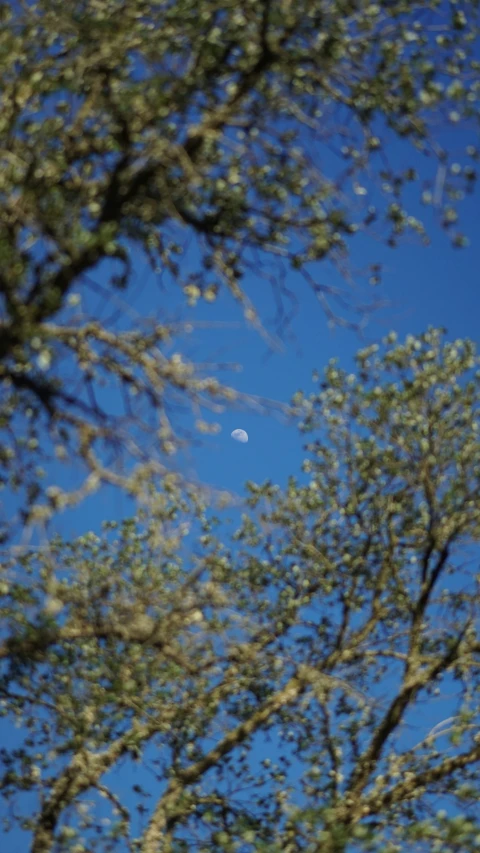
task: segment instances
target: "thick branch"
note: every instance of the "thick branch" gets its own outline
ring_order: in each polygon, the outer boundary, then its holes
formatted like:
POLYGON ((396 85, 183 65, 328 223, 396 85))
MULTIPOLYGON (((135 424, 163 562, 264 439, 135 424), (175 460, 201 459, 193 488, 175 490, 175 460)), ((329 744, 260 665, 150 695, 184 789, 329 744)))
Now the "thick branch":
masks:
POLYGON ((283 707, 296 699, 306 688, 307 682, 295 675, 284 688, 271 697, 246 721, 240 724, 226 735, 218 744, 198 761, 179 772, 157 804, 149 825, 142 839, 141 853, 160 853, 162 849, 162 841, 165 831, 171 828, 183 815, 183 811, 178 804, 186 787, 194 783, 225 756, 247 739, 283 707))
POLYGON ((463 631, 453 646, 434 666, 427 670, 421 671, 409 680, 405 680, 400 691, 391 703, 386 713, 377 728, 368 747, 360 757, 356 767, 351 775, 347 788, 349 798, 357 798, 366 785, 382 752, 388 738, 400 723, 406 710, 422 688, 427 684, 431 682, 454 662, 458 656, 460 645, 463 639, 463 631))
POLYGON ((123 755, 128 751, 129 741, 132 735, 147 737, 154 733, 154 724, 147 728, 134 725, 128 733, 113 743, 105 752, 95 755, 85 750, 77 753, 55 783, 50 795, 43 805, 37 823, 31 853, 50 853, 54 844, 54 835, 58 821, 63 810, 69 806, 77 796, 90 788, 97 785, 102 775, 123 755))
POLYGON ((410 774, 408 780, 401 782, 391 789, 380 795, 368 796, 362 800, 362 805, 367 805, 370 814, 382 813, 387 808, 409 797, 419 789, 423 792, 432 784, 449 777, 454 773, 480 760, 480 743, 468 752, 444 760, 437 766, 415 774, 410 774))

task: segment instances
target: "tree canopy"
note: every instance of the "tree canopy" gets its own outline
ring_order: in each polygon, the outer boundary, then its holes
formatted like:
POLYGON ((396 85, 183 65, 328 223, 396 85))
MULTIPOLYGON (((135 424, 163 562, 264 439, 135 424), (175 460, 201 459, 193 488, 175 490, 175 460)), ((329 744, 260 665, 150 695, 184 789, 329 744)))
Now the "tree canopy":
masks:
POLYGON ((167 479, 146 514, 121 524, 106 522, 102 536, 87 534, 72 542, 52 541, 47 549, 13 555, 1 587, 4 634, 0 648, 2 713, 18 722, 19 742, 1 747, 0 792, 9 807, 4 822, 21 824, 31 833, 33 853, 131 850, 141 853, 301 853, 437 851, 456 853, 478 850, 480 640, 478 562, 472 549, 480 540, 480 360, 471 341, 444 342, 442 330, 433 329, 399 343, 391 333, 380 350, 374 345, 358 352, 356 373, 348 374, 332 360, 310 394, 298 393, 292 403, 306 444, 303 468, 283 490, 271 483, 249 484, 245 512, 234 532, 193 493, 189 496, 167 479), (143 769, 141 785, 135 781, 137 762, 143 769))
POLYGON ((358 352, 355 374, 331 361, 311 393, 299 391, 285 408, 306 443, 304 464, 285 486, 249 482, 241 516, 213 507, 203 491, 180 477, 174 456, 183 445, 175 414, 187 404, 199 433, 217 430, 207 411, 253 400, 229 386, 211 366, 185 359, 177 337, 194 329, 187 314, 169 314, 169 304, 209 306, 226 293, 261 335, 282 334, 303 283, 312 288, 328 320, 360 328, 378 301, 348 283, 380 284, 383 272, 373 242, 393 247, 410 234, 427 244, 429 227, 443 226, 455 247, 467 244, 459 222, 462 197, 475 186, 479 111, 478 4, 475 0, 246 0, 240 4, 203 0, 19 0, 0 4, 0 483, 0 716, 8 736, 0 748, 0 798, 4 831, 25 831, 32 853, 399 853, 476 853, 479 849, 479 578, 474 561, 480 535, 479 359, 470 340, 447 341, 439 328, 398 343, 393 335, 358 352), (47 532, 39 547, 19 538, 24 529, 50 520, 107 483, 140 500, 130 520, 104 520, 102 532, 66 541, 47 532), (270 329, 254 307, 259 287, 271 288, 278 319, 270 329), (367 270, 356 269, 355 246, 360 238, 374 247, 367 270), (151 312, 134 310, 139 276, 148 288, 151 312), (332 286, 327 271, 341 272, 346 286, 332 286))
MULTIPOLYGON (((200 431, 209 429, 202 410, 240 399, 240 395, 198 364, 185 362, 172 344, 179 329, 162 315, 163 301, 152 284, 152 316, 137 316, 130 311, 135 271, 147 261, 158 284, 182 292, 187 303, 211 302, 223 288, 238 301, 247 321, 261 327, 249 281, 273 287, 281 318, 296 290, 284 282, 307 279, 331 320, 359 324, 366 315, 369 301, 329 284, 322 264, 332 264, 349 279, 349 251, 360 233, 394 244, 407 231, 428 239, 410 188, 418 187, 417 201, 432 207, 456 246, 466 241, 457 224, 457 203, 474 184, 478 122, 478 3, 452 0, 281 0, 249 0, 241 4, 204 0, 76 0, 22 0, 1 4, 0 53, 0 363, 2 444, 0 450, 1 482, 18 493, 19 521, 43 520, 109 481, 137 495, 146 480, 164 473, 180 441, 171 413, 178 401, 192 402, 200 431), (49 476, 52 459, 72 461, 85 475, 73 488, 62 487, 49 476), (92 292, 112 301, 113 315, 101 320, 93 309, 92 292), (117 403, 114 414, 101 401, 103 387, 111 388, 117 403), (455 151, 454 129, 462 128, 462 151, 455 151)), ((12 509, 0 519, 3 539, 13 535, 12 509)), ((374 255, 366 278, 375 285, 382 275, 374 255)))

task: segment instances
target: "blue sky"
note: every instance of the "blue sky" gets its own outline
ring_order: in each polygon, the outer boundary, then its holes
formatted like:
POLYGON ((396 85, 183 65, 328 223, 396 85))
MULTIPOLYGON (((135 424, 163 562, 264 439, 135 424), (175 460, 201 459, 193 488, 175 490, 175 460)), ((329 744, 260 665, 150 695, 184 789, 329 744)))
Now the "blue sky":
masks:
MULTIPOLYGON (((446 326, 448 339, 468 337, 480 344, 480 198, 478 191, 460 204, 462 226, 470 241, 469 247, 461 250, 452 248, 447 237, 429 211, 425 211, 431 245, 423 248, 418 242, 403 240, 397 249, 391 250, 359 236, 352 244, 355 261, 358 267, 380 259, 386 266, 379 294, 391 303, 374 314, 365 330, 365 340, 375 342, 393 328, 401 338, 409 333, 418 334, 430 326, 446 326)), ((350 330, 329 328, 321 306, 304 282, 286 280, 296 290, 299 301, 298 311, 282 341, 282 351, 269 353, 265 343, 255 330, 245 326, 238 308, 227 295, 222 295, 215 304, 182 311, 183 318, 204 321, 205 327, 179 339, 175 345, 183 352, 200 361, 238 362, 242 372, 226 374, 224 378, 246 393, 287 403, 297 389, 310 390, 312 369, 321 371, 331 357, 338 357, 341 368, 352 370, 355 351, 366 342, 350 330)), ((298 473, 303 456, 301 436, 280 417, 245 410, 240 412, 228 411, 215 417, 222 429, 218 435, 204 438, 190 449, 182 465, 187 472, 201 481, 241 495, 246 480, 260 482, 269 479, 283 486, 289 474, 298 473), (245 445, 231 441, 230 432, 237 427, 247 429, 250 441, 245 445)), ((56 527, 65 537, 91 529, 99 533, 102 519, 119 518, 131 513, 132 505, 124 496, 108 488, 86 502, 78 509, 57 519, 56 527)), ((140 259, 136 271, 140 293, 132 304, 140 312, 154 312, 158 306, 168 314, 178 311, 178 294, 157 288, 153 275, 140 259)), ((250 278, 244 283, 262 318, 274 315, 275 305, 265 284, 250 278)), ((321 274, 328 283, 347 287, 333 270, 321 267, 321 274)), ((24 850, 24 843, 18 835, 9 837, 9 852, 24 850)), ((134 767, 138 782, 148 787, 152 781, 142 768, 134 767)), ((410 199, 413 212, 422 215, 413 191, 410 199)), ((447 717, 448 708, 445 704, 438 712, 447 717)))
MULTIPOLYGON (((392 328, 402 337, 408 333, 421 333, 430 325, 447 327, 447 338, 469 337, 479 343, 480 317, 479 273, 480 267, 480 227, 479 200, 478 195, 467 198, 461 205, 462 218, 471 245, 462 251, 451 247, 445 234, 436 226, 429 228, 432 240, 430 247, 404 242, 397 250, 376 249, 387 267, 381 292, 392 304, 373 315, 365 331, 366 341, 378 340, 392 328)), ((329 329, 320 306, 311 292, 303 284, 298 313, 283 344, 283 351, 270 354, 260 336, 241 322, 238 309, 227 296, 210 306, 204 305, 197 310, 185 311, 185 318, 205 320, 207 327, 178 342, 179 348, 196 359, 240 363, 243 371, 231 374, 232 383, 245 392, 287 402, 298 388, 310 389, 312 369, 322 370, 329 358, 337 356, 341 367, 352 370, 355 351, 364 343, 351 330, 329 329)), ((246 479, 261 482, 269 478, 282 486, 290 473, 298 473, 303 456, 301 439, 294 428, 278 418, 247 411, 236 413, 229 411, 217 418, 222 428, 219 435, 205 438, 199 446, 191 449, 186 465, 188 470, 204 482, 241 494, 246 479), (250 440, 245 446, 232 441, 229 434, 235 426, 248 430, 250 440)), ((127 499, 109 489, 89 500, 79 509, 59 519, 57 527, 65 536, 91 529, 99 532, 102 518, 120 518, 132 510, 127 499)), ((140 284, 143 276, 149 275, 138 301, 138 310, 154 309, 153 295, 160 293, 145 268, 139 266, 140 284)), ((252 292, 257 283, 246 281, 261 315, 273 315, 274 307, 270 294, 265 291, 252 292)), ((152 778, 142 766, 133 765, 130 779, 149 788, 152 778)), ((15 853, 25 849, 22 833, 8 835, 8 850, 15 853)), ((257 757, 275 752, 274 739, 270 745, 258 745, 257 757)), ((439 720, 449 715, 452 706, 440 702, 437 711, 439 720)), ((364 263, 371 260, 371 247, 359 246, 359 255, 364 254, 364 263)), ((120 777, 114 784, 119 791, 124 786, 120 777)), ((171 312, 178 303, 172 299, 171 312)), ((8 729, 9 743, 13 733, 8 729)))
MULTIPOLYGON (((461 227, 470 240, 468 248, 453 248, 431 209, 419 206, 417 189, 410 190, 409 207, 417 216, 423 216, 432 243, 425 247, 415 238, 401 240, 397 248, 391 249, 360 235, 351 243, 353 264, 359 268, 379 259, 384 267, 383 282, 374 295, 390 304, 372 313, 361 340, 356 332, 341 327, 329 328, 322 307, 301 277, 286 281, 298 298, 297 311, 281 341, 280 351, 271 350, 258 332, 244 323, 239 306, 224 292, 214 304, 198 303, 195 308, 186 308, 178 291, 158 288, 154 272, 140 259, 135 274, 135 286, 126 298, 139 313, 179 317, 194 324, 194 332, 177 337, 170 351, 179 351, 196 361, 239 364, 241 371, 222 371, 223 380, 245 393, 287 403, 297 389, 310 390, 312 369, 321 371, 331 357, 337 357, 341 366, 351 371, 356 350, 367 342, 379 341, 392 328, 401 338, 409 333, 419 334, 430 325, 446 327, 448 340, 466 336, 480 343, 480 203, 478 191, 466 197, 459 205, 461 227)), ((241 494, 245 480, 260 482, 270 479, 282 486, 290 473, 296 472, 303 457, 300 438, 295 428, 279 415, 244 409, 228 410, 219 415, 204 413, 205 419, 220 423, 221 432, 213 436, 196 436, 196 442, 181 461, 181 468, 191 476, 216 487, 241 494), (247 429, 249 444, 238 444, 229 437, 235 427, 247 429)), ((59 517, 56 527, 65 536, 91 528, 98 531, 102 516, 120 517, 131 512, 132 506, 124 496, 108 488, 90 499, 79 509, 59 517)), ((246 290, 271 331, 275 305, 269 286, 250 277, 245 280, 246 290)), ((317 271, 325 282, 349 290, 336 270, 319 265, 317 271)), ((364 294, 369 295, 368 285, 362 284, 364 294)))
MULTIPOLYGON (((331 357, 338 357, 340 365, 347 370, 354 369, 353 355, 360 346, 379 339, 393 328, 401 338, 409 333, 422 333, 429 325, 446 327, 448 340, 466 336, 480 343, 480 230, 479 199, 477 194, 466 199, 461 205, 462 223, 470 241, 469 247, 461 250, 452 248, 445 233, 432 222, 429 229, 431 244, 428 248, 406 240, 395 250, 375 247, 386 268, 381 293, 391 304, 372 315, 362 341, 352 330, 329 329, 321 308, 312 292, 303 283, 297 313, 283 342, 283 351, 271 353, 256 331, 243 325, 238 307, 225 295, 215 303, 180 312, 185 319, 199 320, 206 325, 191 335, 179 338, 174 347, 198 360, 240 363, 241 373, 225 373, 225 378, 244 392, 287 402, 298 388, 310 390, 312 369, 321 371, 331 357)), ((282 485, 291 473, 298 473, 303 456, 302 441, 295 428, 280 418, 246 410, 239 412, 228 411, 216 417, 222 428, 217 436, 203 438, 198 446, 192 447, 184 464, 187 471, 199 480, 241 495, 246 479, 261 482, 268 479, 282 485), (249 432, 249 442, 245 445, 234 442, 229 435, 236 426, 249 432)), ((72 513, 60 517, 56 526, 65 536, 91 529, 99 533, 103 518, 120 518, 131 513, 132 505, 123 495, 110 489, 101 492, 72 513)), ((147 267, 140 264, 137 273, 140 293, 135 307, 141 312, 156 311, 156 299, 168 313, 175 314, 179 303, 174 294, 160 293, 147 267)), ((128 798, 129 785, 135 782, 149 789, 153 780, 146 761, 142 765, 132 764, 126 778, 114 772, 108 781, 128 798)), ((246 284, 261 316, 273 316, 274 305, 269 291, 258 289, 258 283, 247 280, 246 284)), ((423 722, 430 727, 452 713, 451 703, 440 698, 429 709, 430 716, 423 722)), ((275 755, 275 735, 269 745, 257 736, 255 753, 258 759, 275 755)), ((372 247, 361 243, 358 252, 358 263, 373 261, 372 247)), ((9 837, 9 851, 16 853, 24 849, 21 834, 15 833, 9 837)), ((421 738, 411 718, 405 730, 405 742, 415 742, 421 738)), ((331 272, 333 282, 341 284, 340 279, 331 272)), ((388 683, 382 683, 381 691, 388 690, 388 683)), ((295 783, 295 774, 290 774, 289 782, 295 783)), ((134 832, 141 828, 138 823, 132 827, 134 832)), ((438 798, 436 808, 444 803, 438 798)))

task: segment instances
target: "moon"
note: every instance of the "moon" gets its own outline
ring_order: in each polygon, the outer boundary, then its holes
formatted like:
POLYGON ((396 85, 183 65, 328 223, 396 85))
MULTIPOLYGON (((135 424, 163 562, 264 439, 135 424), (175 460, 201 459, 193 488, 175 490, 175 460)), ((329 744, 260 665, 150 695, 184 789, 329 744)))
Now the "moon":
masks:
POLYGON ((231 436, 233 439, 241 443, 247 443, 248 441, 248 435, 246 431, 242 429, 236 429, 232 431, 231 436))

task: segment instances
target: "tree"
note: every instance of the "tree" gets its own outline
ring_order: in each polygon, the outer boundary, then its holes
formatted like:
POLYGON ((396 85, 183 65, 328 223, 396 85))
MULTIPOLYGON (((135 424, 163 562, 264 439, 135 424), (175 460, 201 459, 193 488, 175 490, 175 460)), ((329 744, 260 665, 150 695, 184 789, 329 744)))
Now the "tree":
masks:
POLYGON ((375 345, 357 352, 357 374, 348 375, 332 360, 311 396, 299 393, 292 403, 307 441, 303 471, 282 491, 271 483, 250 484, 246 510, 235 534, 193 495, 166 481, 147 514, 118 526, 105 524, 104 536, 85 535, 72 543, 53 540, 48 550, 25 553, 12 560, 3 585, 2 709, 25 733, 20 746, 2 747, 1 793, 10 807, 5 822, 23 821, 32 835, 34 853, 129 850, 153 853, 180 851, 296 853, 300 851, 463 852, 478 850, 479 734, 479 577, 471 547, 480 541, 480 361, 470 341, 443 342, 443 330, 431 329, 398 345, 392 333, 379 354, 375 345), (101 795, 110 809, 110 824, 98 802, 101 795), (137 832, 132 808, 135 801, 142 821, 137 832), (141 785, 135 782, 135 761, 142 766, 141 785), (27 814, 22 819, 22 799, 27 795, 27 814))
MULTIPOLYGON (((321 262, 333 264, 348 277, 348 249, 355 234, 372 234, 394 245, 406 231, 428 238, 417 212, 406 208, 406 189, 421 182, 421 201, 432 206, 458 246, 466 239, 456 228, 456 201, 475 183, 476 148, 469 144, 453 161, 443 133, 461 127, 463 147, 478 118, 477 2, 321 0, 253 0, 240 6, 211 0, 178 0, 174 3, 139 0, 22 0, 1 6, 0 65, 2 100, 0 123, 0 361, 2 442, 0 456, 2 484, 18 492, 19 522, 44 521, 108 481, 138 496, 146 480, 164 475, 180 440, 171 413, 179 400, 193 403, 200 431, 212 429, 201 412, 242 398, 215 375, 165 349, 179 329, 162 314, 162 302, 152 293, 152 317, 132 316, 130 303, 136 270, 146 261, 165 286, 183 291, 187 302, 212 301, 223 287, 241 304, 247 321, 261 327, 246 279, 271 282, 279 307, 280 328, 295 291, 284 286, 284 274, 303 276, 314 289, 330 320, 358 325, 366 316, 367 305, 325 283, 321 262), (85 474, 75 486, 61 488, 52 476, 51 459, 69 460, 85 474), (92 293, 110 300, 117 316, 96 317, 92 293), (112 389, 115 415, 101 401, 105 385, 112 389), (407 169, 395 152, 397 142, 411 158, 407 169)), ((0 522, 4 540, 16 533, 10 510, 0 522)), ((366 278, 378 284, 382 269, 374 260, 366 278)))

